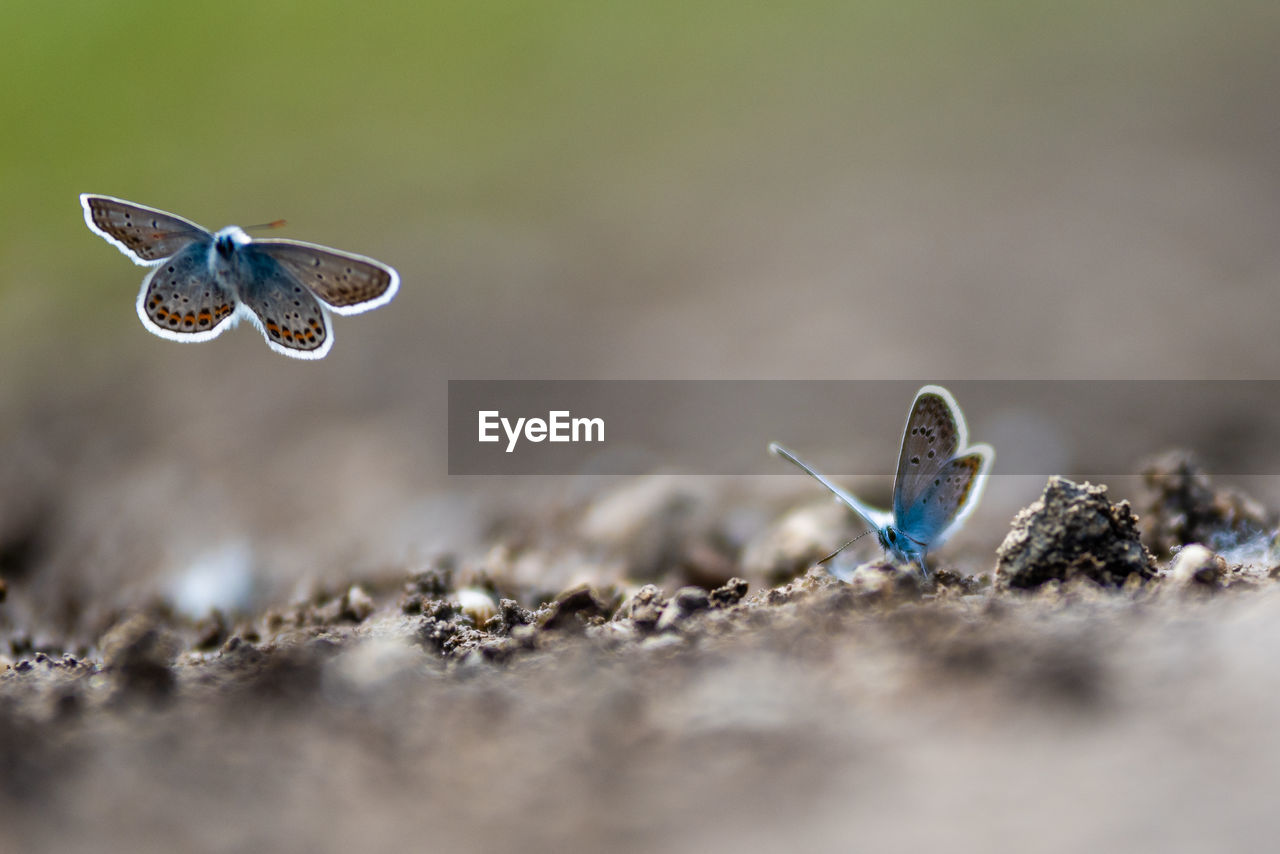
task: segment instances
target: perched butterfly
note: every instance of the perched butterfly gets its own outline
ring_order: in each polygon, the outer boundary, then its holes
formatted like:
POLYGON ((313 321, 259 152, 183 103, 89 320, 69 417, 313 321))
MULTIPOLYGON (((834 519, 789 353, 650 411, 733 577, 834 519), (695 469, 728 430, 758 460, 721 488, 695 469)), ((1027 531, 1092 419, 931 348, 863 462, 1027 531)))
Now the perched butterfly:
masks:
POLYGON ((902 562, 917 562, 927 579, 926 554, 960 528, 977 503, 994 457, 994 450, 986 443, 967 447, 967 430, 963 416, 952 395, 945 388, 929 385, 920 389, 908 415, 894 484, 892 513, 872 508, 834 484, 776 442, 769 448, 810 474, 875 529, 883 550, 902 562))
POLYGON ((261 331, 272 350, 297 358, 318 359, 327 355, 333 340, 329 309, 343 315, 360 313, 388 303, 398 291, 399 277, 395 269, 369 258, 316 245, 283 239, 253 240, 239 227, 229 226, 215 233, 176 215, 107 196, 82 194, 80 198, 88 227, 121 250, 137 264, 154 268, 144 278, 136 309, 145 328, 162 338, 191 342, 211 340, 245 317, 261 331))

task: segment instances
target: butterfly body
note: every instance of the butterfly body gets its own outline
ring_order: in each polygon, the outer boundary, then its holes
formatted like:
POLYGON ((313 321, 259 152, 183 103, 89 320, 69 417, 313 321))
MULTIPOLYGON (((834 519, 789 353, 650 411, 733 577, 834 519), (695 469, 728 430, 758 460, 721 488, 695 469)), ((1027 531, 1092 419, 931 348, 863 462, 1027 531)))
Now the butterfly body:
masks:
POLYGON ((773 444, 770 449, 810 474, 874 528, 884 551, 899 562, 919 564, 924 575, 928 575, 926 560, 928 552, 941 544, 960 527, 977 504, 994 456, 994 450, 986 444, 967 446, 967 430, 961 411, 949 391, 939 386, 924 386, 916 395, 905 427, 894 486, 892 512, 871 507, 832 482, 780 445, 773 444))
POLYGON ((254 240, 239 227, 229 226, 214 233, 176 215, 110 197, 87 194, 80 196, 88 227, 114 245, 137 264, 153 268, 144 279, 136 307, 144 327, 160 337, 187 342, 210 340, 245 317, 261 331, 271 349, 296 358, 319 359, 329 352, 333 338, 329 313, 354 314, 387 304, 398 290, 399 278, 394 269, 364 256, 291 240, 254 240))
POLYGON ((915 541, 905 534, 899 532, 895 526, 891 524, 877 530, 878 538, 881 546, 886 552, 904 563, 917 563, 923 567, 928 544, 915 541))

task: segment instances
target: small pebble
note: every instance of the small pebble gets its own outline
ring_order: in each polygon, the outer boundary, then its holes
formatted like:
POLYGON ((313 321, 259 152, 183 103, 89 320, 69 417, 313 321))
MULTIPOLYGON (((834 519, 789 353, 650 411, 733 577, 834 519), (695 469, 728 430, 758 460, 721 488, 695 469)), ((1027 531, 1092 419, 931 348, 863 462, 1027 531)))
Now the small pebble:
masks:
POLYGON ((1226 560, 1201 544, 1192 544, 1178 551, 1172 562, 1166 575, 1167 582, 1177 588, 1192 588, 1211 589, 1217 586, 1227 570, 1226 560))
POLYGON ((546 630, 566 630, 581 633, 589 621, 602 620, 609 615, 608 609, 591 588, 583 585, 566 592, 555 601, 540 620, 540 627, 546 630))
POLYGON ((656 628, 658 632, 670 631, 686 620, 693 614, 700 611, 707 610, 710 606, 710 597, 705 589, 698 587, 683 587, 675 593, 657 623, 656 628))
POLYGON ((483 626, 492 618, 498 615, 498 605, 487 591, 479 588, 462 588, 457 591, 454 597, 460 612, 470 617, 476 626, 483 626))
POLYGON ((653 630, 669 602, 658 585, 648 584, 640 588, 618 611, 619 618, 628 618, 641 632, 653 630))
POLYGON ((372 614, 375 608, 375 603, 366 591, 358 585, 352 585, 343 597, 341 612, 343 617, 353 620, 358 623, 363 621, 372 614))

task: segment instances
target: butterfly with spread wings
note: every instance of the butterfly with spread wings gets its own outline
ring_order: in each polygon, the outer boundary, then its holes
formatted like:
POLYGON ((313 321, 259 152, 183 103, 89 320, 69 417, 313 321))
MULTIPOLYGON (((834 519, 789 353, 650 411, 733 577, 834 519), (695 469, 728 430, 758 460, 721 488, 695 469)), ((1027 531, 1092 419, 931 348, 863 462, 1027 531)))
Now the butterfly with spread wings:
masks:
POLYGON ((235 225, 213 232, 177 215, 107 196, 82 193, 80 197, 87 226, 140 265, 152 268, 144 279, 137 301, 137 312, 145 328, 164 339, 188 342, 211 340, 245 317, 261 331, 272 350, 299 359, 321 359, 332 347, 333 335, 329 312, 354 315, 389 303, 399 288, 399 276, 393 268, 370 258, 298 241, 279 239, 254 240, 235 225))

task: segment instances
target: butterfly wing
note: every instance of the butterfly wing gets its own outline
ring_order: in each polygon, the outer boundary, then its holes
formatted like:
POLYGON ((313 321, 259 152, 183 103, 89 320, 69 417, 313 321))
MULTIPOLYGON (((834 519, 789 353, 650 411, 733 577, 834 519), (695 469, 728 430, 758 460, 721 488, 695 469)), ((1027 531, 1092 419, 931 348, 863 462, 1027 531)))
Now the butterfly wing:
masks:
POLYGON ((333 338, 330 318, 323 304, 294 277, 291 272, 269 255, 258 251, 255 242, 239 248, 240 297, 252 321, 262 332, 269 346, 277 352, 300 359, 319 359, 325 356, 332 345, 333 338))
POLYGON ((144 266, 154 265, 196 242, 207 244, 213 239, 209 232, 193 222, 166 212, 107 196, 83 193, 80 197, 86 223, 90 229, 111 243, 137 264, 144 266))
POLYGON ((773 442, 770 446, 771 452, 789 461, 814 478, 876 530, 881 531, 892 522, 892 515, 868 506, 847 491, 834 484, 784 447, 773 442))
POLYGON ((137 310, 144 327, 158 336, 172 340, 194 342, 209 340, 235 325, 238 304, 235 295, 219 284, 209 271, 207 260, 208 247, 200 243, 192 243, 152 270, 145 278, 137 302, 137 310))
POLYGON ((399 275, 394 269, 373 259, 312 244, 288 240, 263 240, 253 242, 254 248, 275 260, 323 302, 340 314, 347 315, 360 313, 386 304, 395 296, 399 286, 399 275))
POLYGON ((927 549, 938 546, 960 527, 977 504, 994 458, 994 451, 989 445, 981 444, 968 449, 962 455, 948 460, 938 469, 903 513, 894 515, 898 530, 927 549))
POLYGON ((894 485, 893 513, 900 526, 906 516, 930 486, 944 466, 964 448, 967 441, 967 429, 962 415, 954 399, 947 390, 939 386, 924 386, 917 394, 906 423, 894 485))

